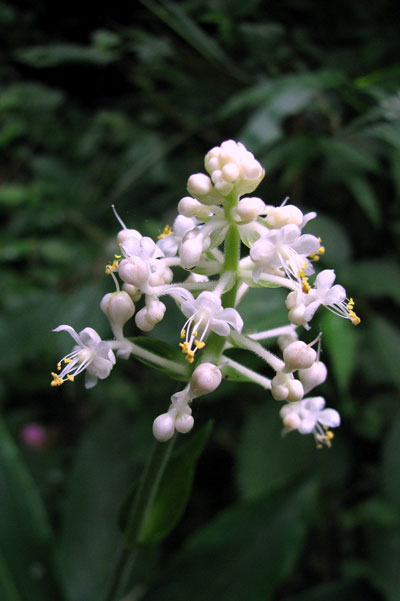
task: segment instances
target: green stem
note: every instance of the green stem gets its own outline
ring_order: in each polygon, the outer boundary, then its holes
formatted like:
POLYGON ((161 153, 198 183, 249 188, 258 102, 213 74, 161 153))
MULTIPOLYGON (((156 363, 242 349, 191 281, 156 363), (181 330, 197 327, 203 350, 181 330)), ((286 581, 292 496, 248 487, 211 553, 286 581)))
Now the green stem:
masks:
POLYGON ((135 557, 140 536, 141 531, 145 522, 148 513, 152 505, 173 448, 176 436, 174 436, 171 440, 165 443, 156 442, 146 467, 142 475, 128 519, 125 532, 125 536, 132 546, 125 544, 120 550, 112 580, 107 596, 105 597, 105 601, 114 601, 119 590, 127 577, 127 567, 135 557))

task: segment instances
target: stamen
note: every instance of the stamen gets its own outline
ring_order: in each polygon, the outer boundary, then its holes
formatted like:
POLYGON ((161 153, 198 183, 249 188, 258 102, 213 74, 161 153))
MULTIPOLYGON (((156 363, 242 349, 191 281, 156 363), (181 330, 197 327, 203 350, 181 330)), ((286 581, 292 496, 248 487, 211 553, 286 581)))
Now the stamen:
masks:
POLYGON ((308 278, 305 273, 305 269, 308 267, 308 263, 305 263, 303 267, 299 270, 298 275, 300 277, 302 284, 302 291, 307 294, 311 289, 311 287, 309 283, 308 278))
POLYGON ((354 310, 354 300, 350 297, 349 301, 346 306, 350 320, 352 321, 353 325, 358 325, 361 321, 361 320, 357 315, 354 310))
POLYGON ((113 264, 110 264, 106 265, 105 269, 105 273, 108 275, 117 270, 119 265, 119 261, 116 259, 114 259, 112 263, 113 264))
POLYGON ((162 239, 172 234, 173 232, 172 228, 167 224, 164 228, 162 233, 157 237, 158 240, 162 239))
POLYGON ((51 382, 51 386, 53 387, 62 385, 64 381, 57 373, 53 372, 51 372, 53 379, 51 382))

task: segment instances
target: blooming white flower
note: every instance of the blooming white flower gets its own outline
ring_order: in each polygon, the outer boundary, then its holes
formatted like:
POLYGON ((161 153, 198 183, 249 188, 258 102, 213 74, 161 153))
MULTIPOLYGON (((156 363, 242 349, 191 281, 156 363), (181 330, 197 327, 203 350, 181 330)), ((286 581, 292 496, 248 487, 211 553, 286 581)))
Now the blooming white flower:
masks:
POLYGON ((65 331, 69 333, 76 343, 71 353, 67 354, 57 365, 57 369, 59 373, 52 372, 53 379, 51 383, 52 386, 61 386, 66 380, 74 381, 74 378, 83 371, 86 370, 85 388, 90 388, 94 387, 99 379, 105 379, 109 375, 112 368, 116 361, 114 354, 109 343, 102 340, 95 330, 89 327, 83 329, 79 334, 71 327, 67 325, 61 325, 53 330, 54 332, 65 331))
POLYGON ((329 408, 325 409, 325 399, 322 397, 311 397, 297 402, 293 402, 283 406, 280 412, 284 426, 283 434, 296 429, 300 434, 306 434, 313 433, 318 444, 325 444, 329 447, 334 434, 328 429, 340 426, 340 414, 335 410, 329 408))
POLYGON ((251 259, 255 265, 253 272, 253 278, 256 283, 265 269, 273 268, 282 268, 288 277, 299 278, 299 272, 303 272, 307 263, 309 271, 311 269, 306 258, 309 255, 317 252, 320 246, 320 242, 317 237, 309 234, 302 235, 299 227, 294 224, 288 224, 279 229, 270 230, 267 234, 258 239, 253 245, 250 251, 250 255, 251 259))
POLYGON ((308 293, 306 299, 306 306, 304 318, 307 322, 311 320, 319 306, 323 305, 337 315, 351 320, 355 326, 361 321, 354 311, 354 303, 352 299, 347 300, 346 295, 346 290, 339 284, 333 285, 336 275, 334 269, 321 271, 317 276, 313 287, 308 293))
POLYGON ((180 345, 189 363, 193 363, 196 350, 203 348, 205 345, 204 340, 211 331, 221 336, 229 336, 231 326, 237 331, 241 332, 243 325, 243 321, 238 311, 232 308, 223 308, 220 297, 216 294, 208 291, 202 291, 195 300, 192 294, 186 291, 185 298, 181 305, 181 311, 188 318, 183 327, 181 333, 181 338, 185 340, 180 345))

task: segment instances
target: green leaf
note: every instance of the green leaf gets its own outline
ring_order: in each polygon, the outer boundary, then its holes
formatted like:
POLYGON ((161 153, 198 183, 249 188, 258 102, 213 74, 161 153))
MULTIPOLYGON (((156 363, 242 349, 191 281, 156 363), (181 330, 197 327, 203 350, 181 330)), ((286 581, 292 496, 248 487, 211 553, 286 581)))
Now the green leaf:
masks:
POLYGON ((49 523, 36 486, 24 465, 18 449, 15 445, 2 420, 0 419, 0 529, 1 533, 0 544, 0 585, 1 599, 5 601, 23 601, 27 598, 31 601, 49 601, 58 597, 50 567, 50 556, 51 534, 49 523))
POLYGON ((66 495, 65 510, 58 559, 59 568, 63 578, 67 598, 73 601, 91 601, 102 598, 113 568, 113 559, 123 539, 117 525, 117 515, 121 504, 138 473, 143 459, 142 439, 144 430, 142 421, 130 424, 124 413, 114 409, 109 411, 92 425, 84 436, 78 452, 66 495))
POLYGON ((400 329, 384 317, 376 316, 370 320, 370 331, 372 348, 375 348, 375 352, 381 361, 386 377, 390 378, 397 386, 400 386, 400 372, 399 368, 400 362, 400 329))
POLYGON ((383 458, 381 475, 382 477, 382 486, 383 492, 386 498, 397 512, 400 512, 400 412, 399 412, 391 425, 390 429, 384 439, 383 450, 383 458))
POLYGON ((366 178, 360 177, 352 177, 347 180, 348 186, 360 207, 374 226, 379 226, 382 221, 382 216, 379 204, 373 188, 369 183, 366 178))
POLYGON ((144 597, 142 601, 186 601, 190 590, 190 601, 219 601, 227 599, 231 601, 269 601, 277 587, 289 577, 293 570, 302 547, 310 518, 315 507, 315 490, 309 485, 304 485, 300 488, 292 488, 278 495, 271 495, 255 503, 240 504, 223 512, 215 519, 197 532, 189 539, 180 553, 173 559, 155 584, 144 597))
POLYGON ((176 348, 161 340, 143 337, 136 337, 131 339, 135 347, 132 352, 133 356, 146 365, 150 367, 158 370, 172 378, 179 381, 188 381, 191 371, 189 365, 184 358, 183 354, 176 348))
POLYGON ((268 492, 278 490, 302 479, 317 476, 322 481, 327 481, 331 485, 341 483, 344 479, 351 463, 342 439, 334 442, 334 449, 317 449, 312 435, 301 435, 295 432, 282 437, 282 424, 279 414, 280 405, 271 399, 267 399, 263 405, 252 411, 245 423, 240 436, 238 452, 238 463, 237 470, 238 486, 242 497, 248 500, 256 500, 268 492))
POLYGON ((181 518, 189 499, 197 462, 209 438, 213 425, 211 420, 181 445, 172 456, 161 480, 159 488, 150 510, 147 515, 137 540, 137 544, 155 544, 167 536, 175 527, 181 518))
POLYGON ((64 64, 82 63, 100 65, 98 66, 106 65, 116 60, 116 55, 104 49, 88 47, 76 44, 62 43, 55 43, 47 46, 44 45, 18 49, 15 54, 16 59, 20 62, 35 68, 43 69, 44 68, 57 67, 64 64))
POLYGON ((335 170, 336 175, 346 180, 350 174, 359 173, 364 171, 379 172, 379 163, 372 155, 361 147, 361 145, 351 139, 333 138, 323 138, 319 140, 319 146, 321 150, 330 164, 335 170))
POLYGON ((357 367, 357 362, 359 338, 359 333, 355 326, 348 320, 341 318, 326 310, 320 315, 321 331, 323 332, 322 341, 322 348, 326 350, 330 359, 333 373, 337 386, 342 393, 348 391, 354 372, 357 367))
POLYGON ((388 259, 373 259, 354 262, 340 267, 340 275, 342 283, 351 291, 352 297, 355 294, 369 298, 376 298, 387 297, 400 305, 400 267, 394 260, 388 259))

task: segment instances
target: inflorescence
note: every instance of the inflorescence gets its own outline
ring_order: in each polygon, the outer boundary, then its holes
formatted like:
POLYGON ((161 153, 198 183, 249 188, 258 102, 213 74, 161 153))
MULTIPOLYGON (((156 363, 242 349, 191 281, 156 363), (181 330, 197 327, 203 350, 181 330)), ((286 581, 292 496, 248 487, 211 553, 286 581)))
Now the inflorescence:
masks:
MULTIPOLYGON (((113 209, 122 228, 117 236, 118 252, 105 271, 114 279, 116 291, 105 295, 100 304, 110 323, 114 338, 104 342, 92 328, 86 328, 78 334, 71 326, 61 325, 53 331, 67 330, 77 344, 59 363, 50 385, 59 386, 85 371, 87 388, 93 387, 98 380, 108 377, 118 357, 126 359, 132 355, 141 358, 141 349, 123 335, 124 324, 133 317, 138 328, 145 332, 151 331, 164 317, 167 308, 160 298, 170 296, 175 300, 185 318, 177 342, 190 368, 187 386, 172 396, 168 411, 156 418, 153 425, 154 436, 161 441, 169 440, 175 432, 186 433, 192 429, 194 422, 190 405, 192 400, 217 388, 228 369, 272 392, 273 398, 284 403, 280 411, 284 433, 296 430, 302 434, 313 433, 318 446, 330 446, 333 435, 331 429, 340 425, 340 415, 335 409, 326 409, 323 397, 305 397, 309 392, 326 380, 327 370, 320 358, 321 335, 308 344, 298 339, 299 325, 308 330, 315 313, 321 305, 356 325, 361 321, 355 312, 353 298, 347 298, 345 289, 335 282, 335 271, 327 268, 314 277, 314 265, 324 252, 320 237, 301 233, 305 225, 317 216, 314 212, 305 214, 295 205, 287 204, 287 199, 279 206, 266 205, 259 197, 246 196, 254 191, 265 175, 263 168, 242 143, 229 140, 207 152, 204 166, 209 175, 199 173, 190 176, 187 183, 188 195, 178 202, 178 214, 172 226, 166 226, 156 242, 127 227, 113 209), (238 306, 248 290, 254 287, 282 287, 287 289, 288 324, 271 330, 247 334, 238 306), (235 345, 260 356, 273 372, 270 379, 225 356, 224 350, 235 345), (267 350, 260 342, 275 337, 282 352, 282 359, 267 350), (188 277, 182 282, 174 282, 174 266, 188 271, 188 277), (239 254, 243 247, 250 249, 246 257, 239 254), (142 302, 142 307, 136 312, 135 303, 142 302), (116 274, 123 283, 121 290, 116 274)), ((166 368, 171 361, 157 356, 157 366, 166 368)))

